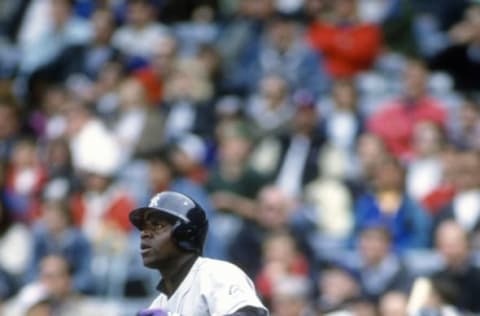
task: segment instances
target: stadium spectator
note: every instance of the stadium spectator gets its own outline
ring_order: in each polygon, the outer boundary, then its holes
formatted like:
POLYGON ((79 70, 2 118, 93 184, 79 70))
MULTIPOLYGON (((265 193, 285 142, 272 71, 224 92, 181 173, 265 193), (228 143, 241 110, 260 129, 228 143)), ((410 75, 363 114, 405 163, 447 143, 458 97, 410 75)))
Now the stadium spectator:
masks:
POLYGON ((246 103, 246 111, 247 116, 255 125, 260 137, 270 135, 280 134, 285 131, 293 118, 294 110, 289 97, 289 87, 287 82, 284 77, 276 74, 267 74, 259 81, 257 93, 253 94, 246 103))
POLYGON ((6 171, 6 180, 4 190, 5 197, 13 217, 16 221, 23 221, 29 223, 32 221, 35 214, 35 210, 38 205, 38 197, 44 187, 46 179, 46 170, 41 164, 38 155, 36 145, 33 140, 27 139, 23 139, 16 143, 12 153, 11 160, 6 171))
POLYGON ((304 38, 304 33, 299 23, 295 21, 293 16, 289 16, 285 14, 278 14, 269 20, 265 33, 254 52, 250 62, 245 64, 244 69, 244 75, 247 79, 250 87, 250 91, 254 90, 259 80, 269 74, 275 74, 285 79, 289 90, 295 91, 300 89, 304 89, 316 96, 326 92, 329 84, 329 78, 326 73, 322 58, 311 49, 304 38))
POLYGON ((219 26, 214 22, 214 12, 212 7, 207 4, 201 5, 193 9, 190 21, 176 23, 173 29, 174 34, 179 40, 179 48, 181 56, 192 57, 196 55, 203 47, 213 45, 216 39, 218 38, 220 30, 219 26))
POLYGON ((359 187, 365 187, 370 179, 373 169, 377 164, 386 158, 389 154, 388 150, 381 138, 374 134, 368 132, 364 132, 359 137, 356 146, 356 156, 358 161, 355 162, 355 169, 353 177, 355 184, 359 187))
POLYGON ((414 128, 412 138, 414 156, 412 158, 407 167, 406 182, 406 189, 410 196, 416 200, 421 201, 439 186, 443 177, 443 165, 441 160, 445 144, 445 139, 444 132, 440 126, 432 122, 420 122, 414 128))
POLYGON ((480 90, 480 85, 477 79, 477 75, 480 71, 480 60, 478 52, 480 48, 480 4, 474 3, 466 10, 464 19, 451 29, 450 34, 454 41, 454 45, 448 47, 431 58, 430 63, 430 68, 437 70, 443 70, 451 74, 454 80, 456 88, 461 91, 476 91, 480 90))
POLYGON ((31 281, 37 279, 39 265, 43 258, 52 255, 61 255, 67 260, 72 269, 72 286, 76 291, 93 294, 94 290, 90 271, 92 255, 91 250, 91 246, 85 235, 79 229, 74 226, 72 215, 67 201, 53 200, 42 202, 42 216, 35 226, 32 233, 33 243, 31 258, 29 266, 28 280, 31 281))
POLYGON ((348 311, 348 303, 349 303, 361 297, 361 288, 358 282, 358 278, 353 271, 344 266, 327 263, 321 269, 321 273, 317 280, 318 283, 319 295, 317 299, 317 309, 323 314, 348 311))
POLYGON ((213 110, 211 104, 211 98, 213 94, 212 85, 208 80, 208 73, 196 59, 186 59, 178 62, 174 68, 170 78, 165 85, 164 103, 162 107, 165 117, 165 137, 167 141, 171 141, 177 137, 189 132, 195 133, 203 137, 210 137, 213 133, 214 128, 213 124, 213 110))
POLYGON ((299 276, 287 276, 276 281, 273 287, 271 309, 275 316, 311 316, 316 315, 315 311, 310 301, 311 295, 311 283, 308 278, 299 276))
POLYGON ((309 273, 309 265, 307 260, 301 253, 298 248, 293 237, 289 233, 281 232, 275 232, 268 236, 264 241, 262 249, 262 266, 255 280, 255 284, 262 299, 266 301, 267 305, 270 305, 275 287, 276 283, 280 281, 284 277, 292 276, 307 277, 309 273))
POLYGON ((427 88, 428 71, 422 61, 418 60, 410 60, 405 68, 403 76, 403 89, 402 94, 395 99, 381 106, 380 109, 369 118, 367 124, 369 130, 381 137, 390 151, 396 156, 402 159, 410 159, 412 155, 412 135, 415 125, 424 120, 433 121, 443 128, 446 124, 447 114, 443 104, 429 95, 427 88))
POLYGON ((359 281, 361 285, 364 295, 370 299, 377 302, 383 294, 393 290, 402 291, 406 293, 409 289, 410 283, 407 270, 400 257, 393 253, 391 246, 391 234, 387 227, 380 224, 374 224, 363 229, 360 236, 358 244, 359 258, 359 266, 354 268, 359 277, 359 281))
POLYGON ((88 88, 92 81, 98 78, 98 73, 107 62, 121 58, 119 50, 113 47, 111 43, 112 36, 114 29, 114 16, 110 10, 102 8, 96 9, 91 18, 92 36, 88 42, 67 47, 57 59, 58 60, 49 67, 62 67, 62 79, 69 80, 71 85, 76 85, 75 88, 80 90, 88 88))
POLYGON ((229 249, 230 258, 250 276, 255 279, 261 269, 262 247, 263 242, 267 236, 283 231, 289 231, 303 253, 310 255, 307 243, 307 237, 303 229, 308 228, 306 225, 306 219, 301 217, 303 210, 301 205, 296 201, 283 192, 280 188, 272 185, 266 185, 260 191, 256 200, 256 211, 253 220, 245 223, 235 237, 229 249))
POLYGON ((416 248, 424 248, 429 246, 430 240, 431 219, 424 209, 405 192, 404 183, 404 170, 399 161, 392 157, 378 163, 374 168, 372 172, 371 185, 371 191, 366 192, 360 196, 355 203, 355 237, 359 238, 359 233, 366 227, 372 223, 379 222, 383 222, 392 234, 392 247, 396 253, 401 253, 407 249, 416 248))
POLYGON ((436 245, 436 249, 438 250, 445 262, 445 267, 434 275, 434 277, 442 278, 448 280, 456 290, 455 290, 458 301, 458 305, 460 308, 470 312, 477 313, 480 311, 480 303, 474 293, 479 292, 480 278, 480 272, 479 268, 473 265, 470 256, 470 246, 467 231, 458 224, 453 221, 444 221, 438 228, 435 233, 436 245))
POLYGON ((118 315, 119 310, 114 307, 109 306, 103 302, 92 300, 76 292, 72 287, 72 271, 67 260, 63 257, 59 255, 49 255, 41 260, 39 267, 39 276, 37 280, 25 286, 20 294, 25 294, 15 298, 7 311, 9 315, 16 316, 25 315, 26 312, 42 301, 47 300, 51 301, 51 306, 53 314, 66 315, 72 315, 85 316, 97 313, 102 313, 102 315, 118 315))
POLYGON ((357 12, 357 0, 340 0, 331 2, 332 9, 327 18, 323 13, 313 22, 309 26, 307 34, 309 42, 316 51, 324 57, 327 71, 334 78, 350 78, 362 71, 368 69, 372 66, 380 52, 382 41, 382 37, 381 30, 378 25, 363 22, 359 20, 357 12))
POLYGON ((149 103, 153 106, 157 106, 160 105, 164 98, 166 81, 167 83, 174 71, 177 59, 178 50, 177 46, 178 44, 175 38, 170 36, 164 36, 164 37, 156 39, 150 43, 151 47, 151 52, 149 56, 149 65, 138 70, 134 74, 143 85, 147 93, 149 103))
POLYGON ((353 81, 347 80, 338 80, 334 82, 332 89, 332 107, 322 111, 322 119, 325 130, 326 139, 329 144, 343 151, 347 154, 352 153, 355 149, 355 145, 359 136, 363 131, 364 127, 364 119, 358 108, 359 105, 358 92, 353 81))
POLYGON ((222 67, 224 70, 224 88, 228 93, 232 93, 245 95, 248 91, 249 83, 249 78, 244 76, 243 66, 249 63, 252 59, 256 49, 258 46, 267 24, 270 18, 274 15, 275 7, 273 0, 247 0, 240 1, 233 16, 229 18, 220 34, 217 45, 222 61, 222 67))
POLYGON ((112 42, 113 46, 121 51, 120 52, 130 59, 128 63, 132 68, 136 68, 146 62, 153 52, 153 48, 152 44, 155 40, 168 35, 170 31, 167 26, 161 24, 155 21, 158 12, 152 0, 127 0, 127 16, 126 23, 115 31, 113 35, 112 42))
POLYGON ((293 115, 285 130, 277 135, 273 135, 270 137, 265 137, 257 144, 252 162, 253 167, 257 170, 273 179, 278 186, 283 189, 286 193, 296 197, 300 196, 305 185, 317 177, 318 173, 318 161, 321 147, 324 143, 324 135, 320 132, 316 108, 312 96, 304 91, 300 91, 293 96, 292 105, 293 115))
POLYGON ((443 221, 452 219, 459 223, 463 228, 469 232, 476 230, 480 224, 480 182, 478 176, 480 168, 480 161, 479 154, 474 151, 458 152, 455 156, 455 176, 453 180, 455 193, 452 200, 447 204, 443 206, 435 217, 435 228, 443 221))

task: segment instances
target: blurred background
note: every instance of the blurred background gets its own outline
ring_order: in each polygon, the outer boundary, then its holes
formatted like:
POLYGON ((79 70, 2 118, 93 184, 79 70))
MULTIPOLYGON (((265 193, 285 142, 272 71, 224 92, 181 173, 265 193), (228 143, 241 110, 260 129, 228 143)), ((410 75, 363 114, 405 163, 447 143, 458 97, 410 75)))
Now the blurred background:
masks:
POLYGON ((196 199, 209 212, 210 228, 204 255, 231 261, 245 270, 255 283, 259 295, 275 316, 347 315, 363 316, 456 315, 480 312, 480 69, 480 1, 469 0, 10 0, 2 0, 0 6, 0 315, 75 315, 133 315, 155 297, 159 274, 143 267, 139 253, 139 235, 127 221, 131 208, 146 204, 153 193, 164 190, 178 190, 196 199))

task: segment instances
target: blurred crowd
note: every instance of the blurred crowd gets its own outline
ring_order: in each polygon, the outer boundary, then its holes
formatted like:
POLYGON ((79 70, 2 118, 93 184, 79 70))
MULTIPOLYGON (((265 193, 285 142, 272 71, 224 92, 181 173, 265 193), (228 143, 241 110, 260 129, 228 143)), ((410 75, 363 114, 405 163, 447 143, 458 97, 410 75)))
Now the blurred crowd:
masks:
POLYGON ((139 236, 127 219, 131 209, 146 204, 153 193, 164 190, 181 191, 198 201, 208 213, 210 227, 204 255, 237 263, 253 279, 261 297, 274 316, 353 315, 360 316, 457 315, 480 313, 480 56, 480 0, 19 0, 0 2, 0 315, 133 315, 121 303, 151 298, 159 276, 143 267, 139 253, 139 236))

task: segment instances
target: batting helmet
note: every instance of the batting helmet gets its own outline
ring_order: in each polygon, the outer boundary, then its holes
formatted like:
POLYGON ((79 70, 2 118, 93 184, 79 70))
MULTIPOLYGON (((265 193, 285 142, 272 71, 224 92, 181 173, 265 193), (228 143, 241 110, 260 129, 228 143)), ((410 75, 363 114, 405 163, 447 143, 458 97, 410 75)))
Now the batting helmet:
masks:
POLYGON ((197 252, 201 255, 208 228, 208 221, 205 212, 201 206, 192 199, 185 195, 177 192, 165 191, 155 195, 150 201, 148 206, 135 209, 129 215, 131 223, 142 231, 145 220, 145 215, 147 211, 154 211, 171 220, 173 224, 173 228, 171 237, 178 247, 186 251, 197 252))

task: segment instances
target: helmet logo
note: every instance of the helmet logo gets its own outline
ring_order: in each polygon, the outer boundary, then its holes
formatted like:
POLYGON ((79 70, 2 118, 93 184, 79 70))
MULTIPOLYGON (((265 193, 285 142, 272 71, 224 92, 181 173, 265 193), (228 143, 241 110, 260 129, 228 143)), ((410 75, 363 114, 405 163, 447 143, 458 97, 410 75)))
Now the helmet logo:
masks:
POLYGON ((160 197, 160 195, 158 194, 156 195, 152 198, 150 202, 149 207, 156 207, 158 203, 158 201, 160 197))

